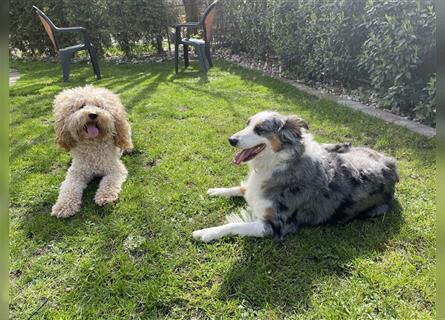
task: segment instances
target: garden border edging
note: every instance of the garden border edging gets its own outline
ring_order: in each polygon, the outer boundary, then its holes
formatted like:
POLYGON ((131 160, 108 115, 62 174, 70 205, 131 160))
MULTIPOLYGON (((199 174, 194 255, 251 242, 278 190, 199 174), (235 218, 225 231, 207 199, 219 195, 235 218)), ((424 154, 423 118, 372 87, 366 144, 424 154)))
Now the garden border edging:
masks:
POLYGON ((321 99, 326 99, 353 110, 359 111, 383 120, 388 123, 391 123, 408 129, 411 131, 429 138, 434 138, 436 135, 436 129, 420 123, 406 119, 402 117, 387 111, 369 106, 357 101, 331 94, 325 93, 298 82, 299 81, 284 78, 258 68, 252 67, 249 65, 223 58, 225 60, 231 63, 235 63, 244 68, 252 70, 259 71, 263 74, 291 85, 297 89, 311 96, 321 99))
POLYGON ((334 95, 321 92, 305 85, 292 80, 286 79, 276 76, 271 76, 274 78, 283 81, 308 94, 315 97, 332 101, 342 106, 348 107, 353 110, 359 111, 383 120, 388 123, 391 123, 408 129, 418 134, 431 138, 436 137, 436 129, 414 121, 409 120, 384 110, 371 107, 362 103, 334 95))

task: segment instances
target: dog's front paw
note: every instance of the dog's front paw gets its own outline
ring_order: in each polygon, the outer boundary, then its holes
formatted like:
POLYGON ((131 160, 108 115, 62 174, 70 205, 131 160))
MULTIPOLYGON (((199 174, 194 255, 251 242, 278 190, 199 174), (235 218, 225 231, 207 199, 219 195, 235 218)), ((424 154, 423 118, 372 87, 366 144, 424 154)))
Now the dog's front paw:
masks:
POLYGON ((226 188, 211 188, 207 190, 207 194, 211 197, 215 197, 219 196, 221 197, 228 196, 226 188))
POLYGON ((216 228, 207 228, 205 229, 197 230, 192 233, 192 235, 195 240, 199 240, 205 242, 209 242, 213 240, 218 239, 220 236, 216 230, 214 229, 216 228))
POLYGON ((57 202, 52 208, 51 215, 54 216, 58 218, 67 218, 72 216, 76 214, 78 210, 78 206, 66 203, 61 202, 57 202))
POLYGON ((129 147, 122 149, 122 153, 123 155, 127 155, 133 153, 134 149, 132 146, 130 147, 129 147))
POLYGON ((95 198, 95 202, 100 206, 116 201, 118 198, 119 193, 108 193, 104 194, 100 193, 96 193, 95 198))

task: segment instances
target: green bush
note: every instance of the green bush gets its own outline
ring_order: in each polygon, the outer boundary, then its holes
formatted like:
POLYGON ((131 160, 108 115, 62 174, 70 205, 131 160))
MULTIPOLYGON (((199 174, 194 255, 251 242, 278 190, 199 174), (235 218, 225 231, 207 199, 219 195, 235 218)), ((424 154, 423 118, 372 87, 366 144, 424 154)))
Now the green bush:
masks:
MULTIPOLYGON (((105 48, 109 47, 111 44, 111 39, 109 30, 110 26, 109 19, 107 16, 107 11, 106 0, 63 0, 63 11, 67 25, 74 26, 84 26, 89 32, 89 34, 93 43, 97 48, 100 55, 102 55, 105 48)), ((52 19, 48 12, 48 16, 52 19)))
MULTIPOLYGON (((162 38, 166 35, 167 27, 175 23, 176 16, 175 9, 168 0, 124 0, 120 1, 110 0, 45 0, 39 1, 21 0, 10 2, 10 50, 18 49, 26 56, 39 56, 43 54, 50 54, 53 50, 50 41, 32 7, 34 3, 49 16, 57 26, 82 26, 88 29, 93 42, 100 54, 115 42, 127 56, 131 55, 135 45, 144 42, 156 45, 158 51, 162 50, 162 38)), ((67 43, 71 39, 65 36, 61 43, 67 43)))
POLYGON ((433 0, 314 0, 310 1, 284 0, 232 0, 223 2, 218 29, 224 46, 231 48, 235 52, 245 52, 258 59, 277 58, 288 72, 306 80, 340 84, 346 87, 356 87, 366 85, 371 88, 380 107, 398 110, 402 114, 415 117, 429 124, 434 123, 435 114, 433 85, 435 77, 435 23, 436 19, 433 0))
POLYGON ((434 120, 433 109, 425 110, 428 100, 431 102, 432 98, 429 94, 435 92, 428 89, 429 83, 435 72, 435 27, 436 19, 432 0, 414 1, 402 1, 388 0, 369 2, 367 6, 367 18, 365 22, 368 37, 363 46, 360 64, 367 72, 380 104, 384 107, 393 107, 400 108, 403 113, 413 110, 418 117, 429 122, 434 120))
POLYGON ((127 56, 132 55, 132 50, 141 40, 153 44, 157 48, 158 52, 162 51, 162 40, 167 32, 167 28, 175 23, 176 16, 172 6, 167 4, 164 0, 123 0, 119 1, 111 0, 107 0, 107 16, 110 22, 110 32, 113 37, 127 56))
POLYGON ((53 50, 52 45, 40 21, 32 9, 34 3, 48 14, 56 25, 67 25, 67 21, 64 18, 63 2, 56 0, 46 0, 43 4, 43 2, 28 0, 22 0, 20 1, 10 1, 9 5, 10 25, 10 32, 9 43, 10 49, 18 49, 28 56, 35 56, 43 54, 50 54, 53 50))

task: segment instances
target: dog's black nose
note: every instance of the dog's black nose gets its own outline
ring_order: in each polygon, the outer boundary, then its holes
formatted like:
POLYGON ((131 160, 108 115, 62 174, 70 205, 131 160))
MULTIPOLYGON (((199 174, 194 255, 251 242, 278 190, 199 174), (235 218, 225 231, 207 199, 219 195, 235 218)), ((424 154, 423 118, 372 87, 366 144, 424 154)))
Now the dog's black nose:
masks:
POLYGON ((229 138, 229 140, 228 138, 229 142, 232 146, 236 146, 237 145, 239 140, 235 138, 229 138))
POLYGON ((97 114, 93 113, 91 113, 87 116, 89 116, 89 118, 93 120, 97 118, 97 114))

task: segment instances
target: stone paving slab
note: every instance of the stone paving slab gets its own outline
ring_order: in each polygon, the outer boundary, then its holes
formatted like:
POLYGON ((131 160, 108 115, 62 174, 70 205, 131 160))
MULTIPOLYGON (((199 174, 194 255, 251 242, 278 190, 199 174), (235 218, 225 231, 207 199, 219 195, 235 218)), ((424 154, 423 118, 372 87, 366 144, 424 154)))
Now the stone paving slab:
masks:
POLYGON ((325 93, 292 80, 281 78, 276 76, 272 76, 277 79, 283 81, 308 94, 316 97, 320 99, 325 99, 336 102, 338 104, 354 110, 359 111, 393 124, 404 127, 418 134, 431 138, 436 136, 436 129, 404 118, 384 110, 371 107, 359 102, 350 100, 330 94, 325 93))
POLYGON ((10 69, 9 72, 9 86, 10 86, 14 85, 16 81, 20 78, 20 73, 15 69, 10 69))

